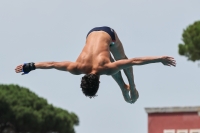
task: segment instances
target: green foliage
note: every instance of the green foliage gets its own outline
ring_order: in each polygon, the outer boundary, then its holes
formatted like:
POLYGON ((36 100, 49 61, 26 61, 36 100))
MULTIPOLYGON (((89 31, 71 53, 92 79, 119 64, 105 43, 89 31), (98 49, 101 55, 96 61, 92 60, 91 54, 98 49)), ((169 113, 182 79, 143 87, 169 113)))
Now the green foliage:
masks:
POLYGON ((26 132, 33 133, 35 132, 40 133, 50 132, 69 133, 74 133, 74 126, 79 124, 79 122, 78 118, 75 113, 70 113, 67 111, 53 106, 47 103, 48 102, 44 99, 39 97, 28 89, 17 85, 0 85, 0 125, 4 124, 9 122, 10 123, 14 126, 16 131, 22 133, 26 132))
POLYGON ((194 22, 191 26, 190 24, 183 32, 182 36, 183 44, 179 44, 179 54, 187 57, 189 61, 190 60, 193 61, 200 60, 200 21, 198 21, 194 22))

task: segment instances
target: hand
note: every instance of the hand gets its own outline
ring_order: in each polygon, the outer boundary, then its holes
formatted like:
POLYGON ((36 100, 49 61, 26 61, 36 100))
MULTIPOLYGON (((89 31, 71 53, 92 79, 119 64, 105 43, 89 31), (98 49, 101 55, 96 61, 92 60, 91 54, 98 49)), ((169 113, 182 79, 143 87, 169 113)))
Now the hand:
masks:
MULTIPOLYGON (((23 72, 23 65, 20 65, 15 68, 15 72, 18 73, 23 72)), ((25 73, 22 73, 23 76, 25 73)))
POLYGON ((161 59, 162 64, 168 66, 174 66, 175 67, 176 66, 176 62, 174 58, 172 57, 166 56, 162 56, 161 59))

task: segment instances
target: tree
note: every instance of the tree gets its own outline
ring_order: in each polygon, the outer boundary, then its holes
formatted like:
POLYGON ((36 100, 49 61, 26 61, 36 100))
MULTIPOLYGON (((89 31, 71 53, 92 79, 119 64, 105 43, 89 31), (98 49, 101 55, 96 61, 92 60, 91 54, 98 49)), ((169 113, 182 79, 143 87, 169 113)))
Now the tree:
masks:
POLYGON ((184 29, 182 36, 183 44, 179 44, 179 54, 183 56, 186 56, 188 59, 189 60, 194 62, 198 60, 200 60, 200 21, 197 21, 195 22, 187 27, 188 28, 184 29))
POLYGON ((28 89, 17 85, 0 85, 0 132, 3 132, 8 126, 17 132, 24 133, 36 133, 34 132, 41 133, 53 132, 66 133, 75 133, 74 128, 74 126, 79 124, 79 121, 77 115, 73 113, 69 113, 69 112, 60 108, 55 107, 52 105, 47 103, 47 100, 37 96, 36 94, 32 92, 28 89))

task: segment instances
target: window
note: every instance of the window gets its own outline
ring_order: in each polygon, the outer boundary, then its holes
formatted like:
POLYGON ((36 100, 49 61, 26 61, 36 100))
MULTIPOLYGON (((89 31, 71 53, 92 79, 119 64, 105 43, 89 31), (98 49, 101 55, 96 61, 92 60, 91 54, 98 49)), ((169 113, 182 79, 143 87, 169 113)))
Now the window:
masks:
POLYGON ((187 129, 183 129, 179 130, 178 128, 177 133, 188 133, 188 130, 187 129))
POLYGON ((200 129, 191 129, 189 133, 200 133, 200 129))
POLYGON ((168 130, 164 130, 163 133, 175 133, 175 130, 170 129, 168 130))
POLYGON ((199 117, 200 115, 200 110, 198 113, 199 117))

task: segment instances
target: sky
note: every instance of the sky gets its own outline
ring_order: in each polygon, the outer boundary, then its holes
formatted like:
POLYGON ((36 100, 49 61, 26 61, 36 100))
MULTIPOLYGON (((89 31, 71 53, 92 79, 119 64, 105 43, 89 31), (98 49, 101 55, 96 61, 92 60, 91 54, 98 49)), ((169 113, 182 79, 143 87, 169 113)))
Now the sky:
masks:
MULTIPOLYGON (((200 106, 200 85, 199 81, 200 69, 197 62, 188 61, 186 57, 178 55, 178 44, 183 42, 181 36, 184 30, 187 26, 200 19, 200 0, 169 0, 165 1, 157 0, 126 0, 122 1, 116 0, 103 0, 99 1, 91 0, 45 0, 41 1, 37 0, 32 1, 22 0, 0 0, 0 52, 0 84, 16 84, 28 88, 39 96, 47 99, 49 104, 65 109, 78 115, 80 122, 79 126, 75 126, 76 133, 134 133, 147 133, 147 115, 144 108, 149 107, 193 106, 200 106), (135 81, 140 96, 138 100, 135 104, 130 104, 125 102, 120 89, 111 76, 101 76, 101 81, 99 90, 96 97, 92 99, 85 97, 82 92, 80 87, 80 83, 82 75, 72 75, 67 72, 58 71, 53 69, 49 70, 35 70, 24 76, 15 73, 14 69, 18 65, 29 62, 54 61, 75 61, 83 48, 88 31, 97 26, 109 26, 115 30, 123 44, 125 52, 128 58, 147 56, 157 56, 168 55, 174 57, 177 62, 177 67, 170 67, 164 66, 160 63, 141 66, 133 66, 135 81)), ((126 78, 123 73, 124 80, 127 82, 126 78)))

